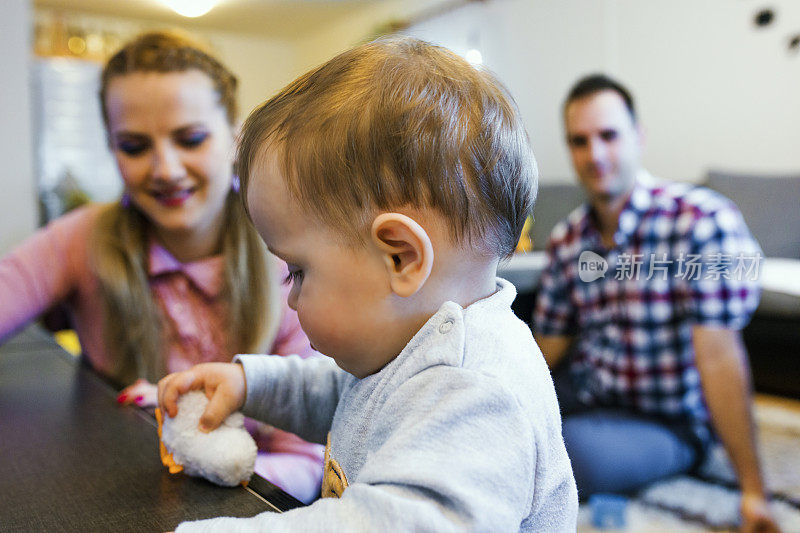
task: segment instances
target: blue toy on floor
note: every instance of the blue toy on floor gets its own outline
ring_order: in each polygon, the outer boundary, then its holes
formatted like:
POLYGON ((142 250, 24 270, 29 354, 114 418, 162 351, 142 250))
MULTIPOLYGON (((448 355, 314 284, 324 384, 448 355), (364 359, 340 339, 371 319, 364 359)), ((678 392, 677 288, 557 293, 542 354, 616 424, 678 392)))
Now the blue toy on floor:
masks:
POLYGON ((613 494, 598 493, 591 496, 589 501, 592 517, 592 523, 593 527, 604 530, 617 529, 624 529, 626 526, 626 512, 628 501, 624 496, 613 494))

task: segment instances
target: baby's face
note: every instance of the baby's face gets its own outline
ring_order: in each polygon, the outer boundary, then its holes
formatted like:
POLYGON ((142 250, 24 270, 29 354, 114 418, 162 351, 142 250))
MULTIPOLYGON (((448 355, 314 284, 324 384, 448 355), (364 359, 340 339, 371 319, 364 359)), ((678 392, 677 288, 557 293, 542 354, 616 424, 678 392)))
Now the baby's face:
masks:
POLYGON ((288 304, 298 313, 300 324, 316 350, 333 358, 342 369, 360 378, 378 371, 401 351, 407 341, 406 332, 397 331, 394 301, 398 297, 392 293, 385 263, 380 253, 367 246, 352 247, 342 243, 342 239, 331 229, 304 212, 288 191, 274 150, 266 149, 257 159, 252 169, 246 199, 255 227, 272 253, 287 262, 290 274, 284 283, 292 283, 288 304))

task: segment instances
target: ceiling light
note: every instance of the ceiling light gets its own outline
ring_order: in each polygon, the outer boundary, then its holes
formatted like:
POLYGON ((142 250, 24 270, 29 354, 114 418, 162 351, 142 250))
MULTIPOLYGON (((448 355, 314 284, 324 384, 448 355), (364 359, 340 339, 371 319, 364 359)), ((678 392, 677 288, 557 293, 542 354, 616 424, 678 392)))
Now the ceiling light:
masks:
POLYGON ((160 0, 163 4, 182 16, 194 18, 204 15, 222 1, 220 0, 160 0))
POLYGON ((470 63, 474 65, 482 65, 482 55, 480 51, 476 49, 471 49, 466 52, 464 56, 466 60, 470 63))

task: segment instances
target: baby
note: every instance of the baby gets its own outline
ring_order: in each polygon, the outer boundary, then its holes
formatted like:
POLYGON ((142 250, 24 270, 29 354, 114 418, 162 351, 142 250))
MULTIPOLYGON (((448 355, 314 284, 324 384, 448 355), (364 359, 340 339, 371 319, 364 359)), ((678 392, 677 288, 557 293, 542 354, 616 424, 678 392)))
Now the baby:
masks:
POLYGON ((535 198, 538 170, 513 99, 497 80, 445 49, 404 37, 371 42, 346 52, 301 77, 252 113, 243 128, 237 163, 249 216, 270 250, 289 264, 290 302, 314 347, 330 358, 310 359, 241 354, 232 364, 210 363, 166 377, 159 384, 159 402, 169 417, 177 414, 177 397, 195 388, 211 396, 200 426, 210 431, 235 410, 326 446, 322 500, 283 514, 266 513, 247 519, 223 518, 182 524, 177 531, 575 531, 578 496, 562 437, 558 406, 547 366, 526 325, 511 313, 515 287, 495 275, 499 261, 512 253, 535 198))

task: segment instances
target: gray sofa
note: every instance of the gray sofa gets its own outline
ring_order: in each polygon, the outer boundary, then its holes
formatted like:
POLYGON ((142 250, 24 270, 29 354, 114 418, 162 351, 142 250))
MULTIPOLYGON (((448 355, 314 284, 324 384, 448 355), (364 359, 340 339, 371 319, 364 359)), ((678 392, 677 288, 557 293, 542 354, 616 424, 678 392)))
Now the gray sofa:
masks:
POLYGON ((753 235, 761 246, 766 258, 761 272, 762 296, 758 309, 743 334, 748 349, 756 390, 800 398, 800 304, 800 174, 791 176, 766 176, 713 171, 708 174, 706 185, 733 200, 739 208, 753 235))
POLYGON ((792 176, 765 176, 717 171, 710 171, 704 184, 734 201, 739 208, 751 232, 761 246, 766 257, 790 258, 800 260, 800 174, 792 176))
MULTIPOLYGON (((761 302, 751 322, 743 333, 750 356, 756 390, 800 398, 800 174, 789 176, 766 176, 753 174, 710 171, 703 185, 711 188, 736 202, 753 235, 761 246, 765 257, 761 274, 763 290, 761 302)), ((544 261, 542 254, 552 227, 585 199, 580 187, 572 184, 542 183, 540 188, 531 235, 535 254, 514 258, 501 268, 501 274, 517 285, 520 294, 513 308, 523 320, 530 321, 535 295, 536 280, 544 261)))

